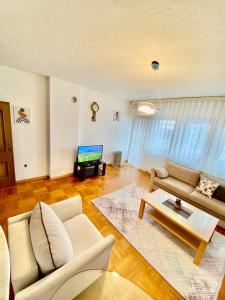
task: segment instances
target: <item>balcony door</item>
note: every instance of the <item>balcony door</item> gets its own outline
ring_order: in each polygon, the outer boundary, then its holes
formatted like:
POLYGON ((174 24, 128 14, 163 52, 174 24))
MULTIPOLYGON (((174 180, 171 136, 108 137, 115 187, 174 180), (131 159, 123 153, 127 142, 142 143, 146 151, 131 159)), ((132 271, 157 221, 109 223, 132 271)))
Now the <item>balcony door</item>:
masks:
POLYGON ((15 185, 15 173, 14 166, 13 149, 12 140, 11 125, 10 110, 10 106, 8 102, 1 102, 0 100, 0 189, 2 188, 6 188, 11 187, 15 185))

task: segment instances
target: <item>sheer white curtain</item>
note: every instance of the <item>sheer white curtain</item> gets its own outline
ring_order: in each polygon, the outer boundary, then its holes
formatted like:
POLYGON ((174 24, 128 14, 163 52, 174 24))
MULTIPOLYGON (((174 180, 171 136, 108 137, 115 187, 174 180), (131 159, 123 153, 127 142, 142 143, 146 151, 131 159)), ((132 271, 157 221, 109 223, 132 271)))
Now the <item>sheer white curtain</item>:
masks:
POLYGON ((133 123, 128 160, 130 164, 145 170, 150 170, 151 167, 162 165, 165 159, 168 158, 193 168, 205 171, 218 177, 225 178, 225 100, 211 98, 206 100, 199 99, 193 100, 174 100, 162 101, 160 105, 160 112, 150 117, 135 117, 133 123))

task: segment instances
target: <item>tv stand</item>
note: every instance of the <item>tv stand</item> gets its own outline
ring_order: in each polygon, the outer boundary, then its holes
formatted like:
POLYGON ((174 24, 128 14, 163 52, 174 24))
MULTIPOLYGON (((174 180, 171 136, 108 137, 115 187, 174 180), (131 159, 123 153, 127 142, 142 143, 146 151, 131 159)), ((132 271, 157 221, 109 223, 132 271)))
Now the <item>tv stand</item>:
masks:
POLYGON ((84 181, 85 179, 86 178, 92 176, 100 175, 104 176, 105 175, 106 167, 106 163, 102 161, 93 161, 91 162, 80 163, 76 162, 74 164, 74 176, 76 176, 80 181, 84 181))

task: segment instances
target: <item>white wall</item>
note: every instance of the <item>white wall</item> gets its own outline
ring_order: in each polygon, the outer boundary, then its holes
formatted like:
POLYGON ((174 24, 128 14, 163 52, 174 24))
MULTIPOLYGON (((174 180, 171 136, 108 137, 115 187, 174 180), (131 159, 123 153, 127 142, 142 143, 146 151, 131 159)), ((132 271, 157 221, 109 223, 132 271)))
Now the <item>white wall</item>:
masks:
POLYGON ((10 102, 11 108, 13 142, 16 179, 19 180, 35 177, 44 176, 48 174, 48 120, 47 122, 48 114, 48 80, 46 77, 33 74, 6 67, 0 66, 0 101, 5 101, 10 102), (31 125, 14 125, 12 105, 25 106, 30 107, 31 115, 31 125), (24 164, 28 164, 28 168, 24 168, 24 164))
POLYGON ((128 115, 128 102, 122 99, 103 94, 80 86, 73 83, 57 79, 33 74, 2 66, 0 66, 0 101, 5 101, 10 102, 11 108, 12 129, 16 180, 20 180, 42 176, 50 175, 50 177, 55 177, 65 175, 73 171, 73 165, 75 158, 75 153, 78 145, 104 144, 104 154, 103 159, 107 162, 112 162, 112 152, 118 150, 123 151, 123 160, 127 160, 127 155, 131 121, 128 115), (30 108, 31 116, 31 125, 15 125, 13 118, 13 105, 26 106, 30 108), (93 101, 97 101, 100 107, 96 122, 91 121, 92 113, 90 109, 90 105, 93 101), (120 122, 113 122, 113 114, 115 110, 120 111, 120 122), (75 105, 71 100, 73 96, 77 97, 78 101, 75 105), (28 167, 24 168, 25 163, 28 167))
POLYGON ((79 100, 80 88, 78 85, 68 82, 54 78, 50 78, 50 164, 49 173, 50 177, 54 177, 61 176, 67 174, 72 173, 73 169, 73 165, 75 157, 75 151, 77 147, 78 143, 79 109, 79 100), (73 96, 77 97, 78 101, 77 103, 73 103, 71 100, 73 96))
POLYGON ((128 115, 128 102, 118 98, 102 94, 80 86, 75 84, 54 78, 50 78, 50 164, 49 173, 51 178, 68 174, 73 171, 73 165, 76 155, 76 150, 78 145, 104 144, 104 154, 103 159, 107 162, 112 162, 112 152, 118 150, 122 150, 123 154, 123 160, 127 160, 127 155, 131 121, 128 115), (92 113, 90 109, 90 105, 94 100, 98 102, 100 109, 97 115, 97 121, 92 123, 91 119, 92 113), (113 122, 113 114, 115 110, 120 110, 120 122, 113 122), (79 101, 76 104, 72 103, 71 99, 75 95, 79 101))
POLYGON ((114 151, 121 150, 123 153, 123 160, 127 160, 127 155, 130 132, 131 124, 131 120, 128 114, 128 102, 123 99, 113 96, 106 95, 98 92, 93 91, 89 89, 81 87, 80 98, 80 108, 79 121, 80 125, 79 130, 79 144, 82 145, 103 144, 104 148, 104 154, 103 159, 108 163, 112 162, 112 152, 114 151), (96 101, 99 105, 100 108, 96 116, 96 122, 92 122, 91 119, 92 113, 90 109, 90 106, 93 101, 96 101), (113 114, 117 109, 120 113, 120 122, 113 121, 113 114))

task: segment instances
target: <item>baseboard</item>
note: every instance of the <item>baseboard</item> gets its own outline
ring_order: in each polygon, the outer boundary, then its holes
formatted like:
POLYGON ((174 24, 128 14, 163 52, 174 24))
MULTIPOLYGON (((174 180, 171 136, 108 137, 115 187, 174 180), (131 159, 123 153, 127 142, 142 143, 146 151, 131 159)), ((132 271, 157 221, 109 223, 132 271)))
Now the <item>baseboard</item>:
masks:
MULTIPOLYGON (((125 161, 121 161, 121 163, 120 167, 128 165, 129 165, 128 162, 128 160, 123 160, 125 161)), ((114 165, 113 163, 107 163, 107 165, 114 167, 119 167, 118 165, 114 165)))
POLYGON ((73 176, 73 173, 69 173, 64 175, 52 177, 49 178, 52 180, 63 178, 71 176, 73 176))
POLYGON ((63 178, 68 177, 73 175, 73 173, 69 173, 61 176, 51 177, 47 175, 43 176, 30 178, 21 180, 17 180, 16 183, 24 183, 37 180, 46 179, 48 178, 49 179, 53 180, 63 178))
POLYGON ((50 178, 48 177, 50 176, 47 175, 43 176, 35 177, 31 178, 19 180, 16 180, 16 183, 25 183, 26 182, 38 180, 50 178))

